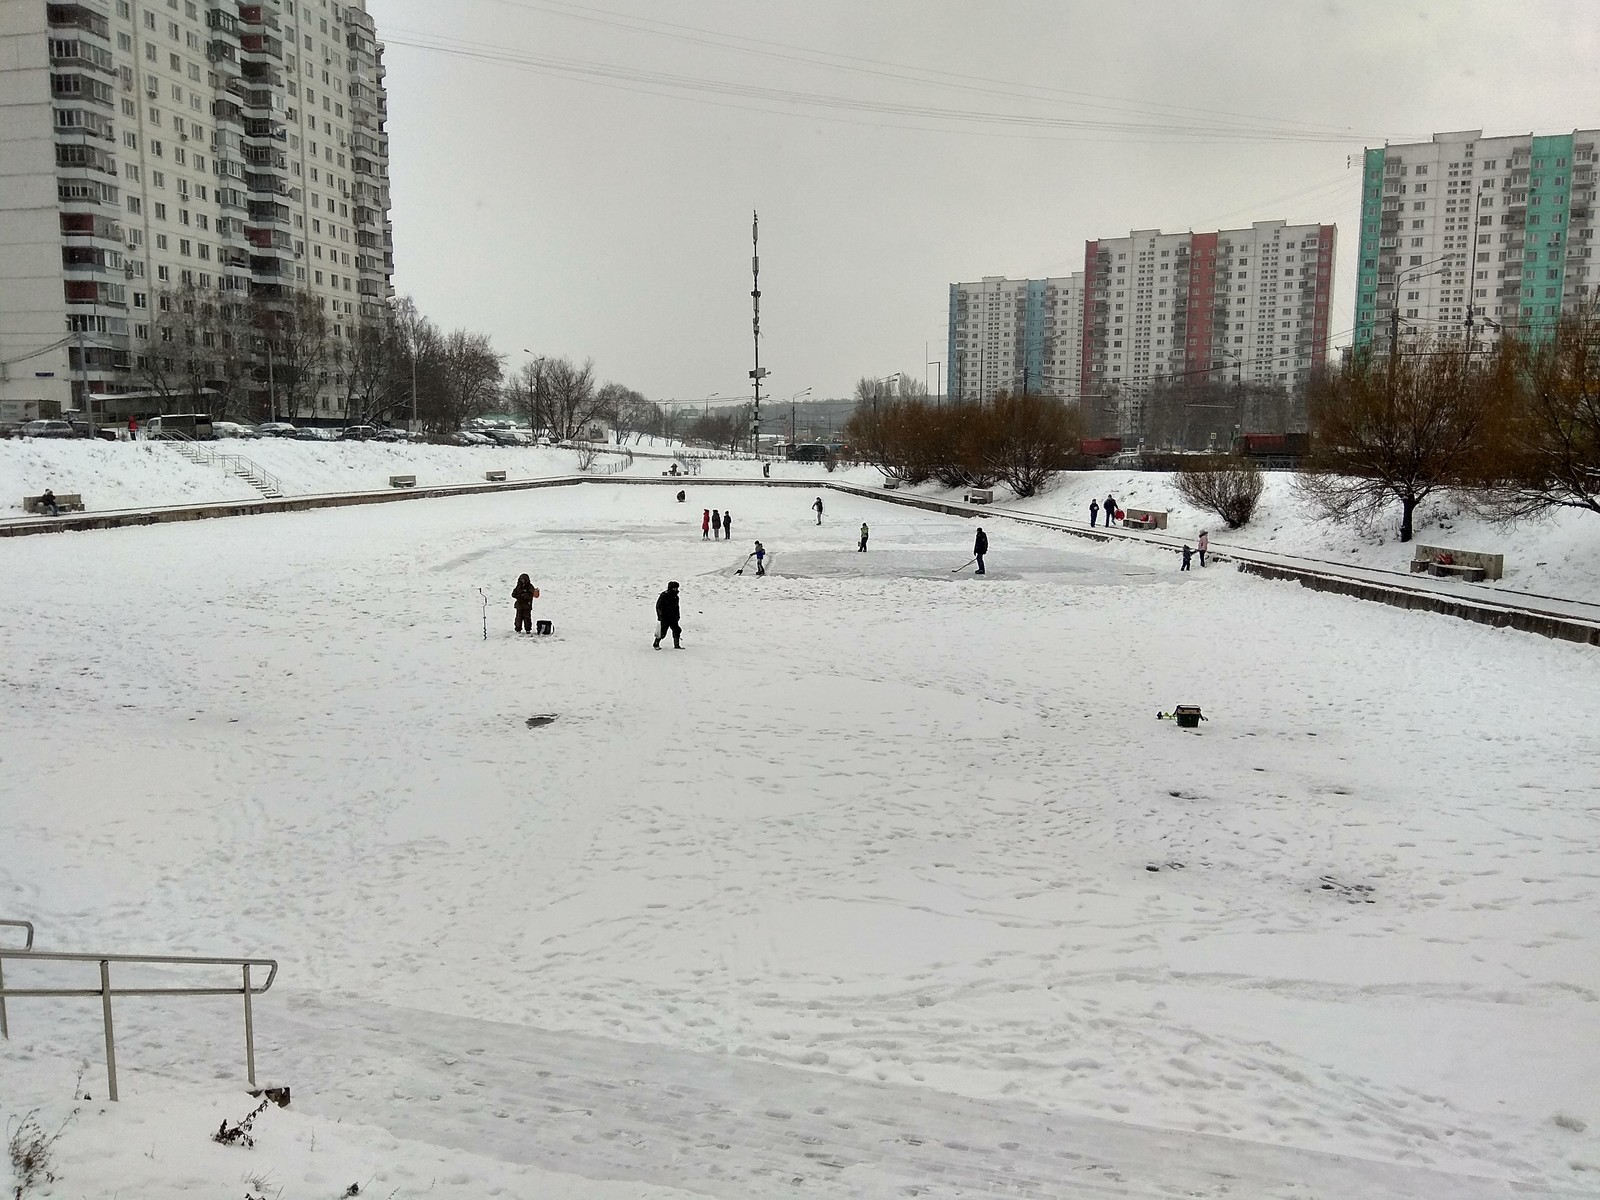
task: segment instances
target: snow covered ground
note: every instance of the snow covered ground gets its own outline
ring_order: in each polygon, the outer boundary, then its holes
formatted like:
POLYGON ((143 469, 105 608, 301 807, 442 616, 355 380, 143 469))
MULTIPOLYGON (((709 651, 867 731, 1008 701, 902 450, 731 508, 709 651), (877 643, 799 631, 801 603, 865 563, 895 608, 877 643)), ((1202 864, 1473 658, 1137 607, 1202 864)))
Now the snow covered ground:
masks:
MULTIPOLYGON (((294 1086, 294 1108, 264 1115, 254 1151, 211 1146, 218 1115, 243 1116, 238 1014, 232 1001, 120 1002, 121 1108, 87 1101, 59 1144, 58 1195, 176 1195, 234 1187, 270 1166, 267 1194, 420 1196, 911 1195, 1471 1196, 1600 1193, 1600 889, 1593 851, 1600 815, 1592 650, 1277 585, 1221 569, 1179 574, 1169 553, 1086 543, 992 519, 989 578, 953 571, 969 557, 974 523, 831 493, 820 530, 804 493, 690 483, 682 506, 668 488, 574 488, 0 542, 8 735, 0 745, 0 915, 37 921, 40 948, 274 955, 284 969, 256 1011, 262 1077, 294 1086), (683 582, 685 651, 651 651, 652 601, 668 577, 683 582), (512 636, 507 592, 519 571, 533 574, 553 639, 512 636), (701 541, 700 508, 734 509, 735 544, 701 541), (756 536, 775 554, 770 578, 733 574, 756 536), (1200 703, 1211 720, 1192 732, 1154 718, 1179 703, 1200 703), (853 552, 861 521, 872 524, 871 552, 853 552)), ((0 1114, 61 1121, 80 1060, 88 1093, 103 1096, 95 1004, 17 999, 0 1056, 0 1114)))

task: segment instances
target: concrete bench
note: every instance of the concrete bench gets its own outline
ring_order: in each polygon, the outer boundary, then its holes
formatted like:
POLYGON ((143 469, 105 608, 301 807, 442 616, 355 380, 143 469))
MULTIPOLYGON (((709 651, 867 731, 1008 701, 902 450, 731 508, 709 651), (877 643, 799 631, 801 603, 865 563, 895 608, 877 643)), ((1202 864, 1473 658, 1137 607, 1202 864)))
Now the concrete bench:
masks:
POLYGON ((1124 527, 1129 528, 1152 529, 1166 530, 1168 523, 1168 511, 1133 509, 1124 510, 1124 527))
POLYGON ((983 488, 979 489, 969 489, 963 498, 966 503, 973 504, 988 504, 993 502, 993 489, 983 488))
POLYGON ((1417 544, 1414 549, 1414 556, 1409 569, 1414 573, 1430 573, 1440 577, 1455 576, 1468 578, 1477 581, 1482 579, 1499 580, 1503 575, 1503 555, 1461 550, 1436 546, 1417 544), (1435 570, 1434 567, 1463 568, 1467 570, 1435 570), (1473 575, 1473 569, 1481 570, 1482 574, 1473 575))
POLYGON ((507 478, 507 472, 503 470, 485 472, 485 480, 489 482, 505 482, 507 478))
MULTIPOLYGON (((84 506, 80 494, 58 494, 55 498, 57 507, 60 512, 77 511, 84 511, 84 506)), ((44 509, 42 496, 25 496, 23 500, 24 513, 48 515, 44 509)))
POLYGON ((1434 562, 1427 565, 1429 574, 1436 577, 1456 577, 1465 579, 1470 582, 1480 582, 1486 578, 1486 569, 1480 566, 1468 564, 1434 562))
POLYGON ((417 478, 413 475, 390 475, 388 484, 392 487, 415 487, 417 478))

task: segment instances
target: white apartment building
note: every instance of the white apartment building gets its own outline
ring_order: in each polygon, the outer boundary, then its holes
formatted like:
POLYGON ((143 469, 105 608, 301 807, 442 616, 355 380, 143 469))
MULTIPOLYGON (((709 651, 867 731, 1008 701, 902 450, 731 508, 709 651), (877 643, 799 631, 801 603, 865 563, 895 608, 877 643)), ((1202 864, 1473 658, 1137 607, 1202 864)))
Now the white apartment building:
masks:
POLYGON ((986 276, 981 282, 950 284, 947 358, 948 392, 953 398, 975 400, 992 396, 999 391, 1051 394, 1076 402, 1080 395, 1083 283, 1081 273, 1072 276, 1028 281, 986 276))
POLYGON ((1358 265, 1355 344, 1385 350, 1393 337, 1467 333, 1486 344, 1508 329, 1536 338, 1548 331, 1561 314, 1594 302, 1600 271, 1594 261, 1597 129, 1558 134, 1483 138, 1481 130, 1436 133, 1429 141, 1366 150, 1364 161, 1360 257, 1358 265))
POLYGON ((1255 222, 1251 227, 1208 233, 1164 234, 1157 230, 1137 230, 1126 237, 1086 243, 1081 377, 1087 403, 1118 412, 1114 423, 1127 435, 1137 437, 1142 429, 1142 401, 1154 385, 1188 378, 1290 387, 1303 383, 1327 355, 1336 233, 1334 225, 1293 225, 1279 220, 1255 222))
MULTIPOLYGON (((266 305, 284 304, 296 289, 316 297, 337 337, 349 338, 357 321, 379 315, 393 294, 383 50, 363 0, 0 0, 0 399, 43 399, 81 410, 84 399, 127 391, 140 344, 151 336, 153 307, 163 291, 191 286, 225 301, 252 297, 266 305)), ((290 416, 334 415, 341 381, 332 368, 310 412, 290 416)), ((112 411, 97 400, 93 411, 110 419, 112 411)))

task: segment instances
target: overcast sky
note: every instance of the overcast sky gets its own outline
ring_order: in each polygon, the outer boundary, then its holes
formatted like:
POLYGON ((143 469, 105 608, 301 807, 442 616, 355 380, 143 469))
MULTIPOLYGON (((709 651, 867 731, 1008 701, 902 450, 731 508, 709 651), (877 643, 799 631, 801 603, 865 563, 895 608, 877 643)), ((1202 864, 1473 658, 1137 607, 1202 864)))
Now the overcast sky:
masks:
POLYGON ((593 0, 599 8, 553 0, 367 0, 387 49, 397 286, 440 325, 487 331, 513 370, 531 352, 594 359, 598 373, 661 400, 750 395, 750 216, 760 211, 764 395, 846 396, 858 377, 934 373, 925 361, 945 359, 948 283, 994 275, 1037 278, 1082 269, 1084 240, 1145 228, 1209 230, 1274 218, 1339 225, 1333 340, 1349 338, 1361 148, 1453 130, 1554 133, 1599 126, 1597 0, 968 0, 593 0))

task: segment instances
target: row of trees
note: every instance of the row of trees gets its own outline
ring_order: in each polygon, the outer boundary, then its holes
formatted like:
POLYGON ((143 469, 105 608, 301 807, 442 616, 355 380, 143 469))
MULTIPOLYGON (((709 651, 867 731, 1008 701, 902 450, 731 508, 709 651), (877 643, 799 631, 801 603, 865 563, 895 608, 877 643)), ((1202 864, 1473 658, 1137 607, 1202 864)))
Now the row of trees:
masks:
POLYGON ((948 487, 986 487, 1002 481, 1022 497, 1044 489, 1053 474, 1072 463, 1078 455, 1081 430, 1078 411, 1054 397, 1001 392, 982 404, 943 404, 929 399, 922 384, 901 377, 890 392, 887 381, 863 380, 858 387, 858 407, 845 426, 845 434, 856 456, 877 466, 887 478, 915 484, 934 479, 948 487))
POLYGON ((1491 517, 1512 521, 1566 506, 1600 513, 1600 314, 1593 310, 1563 317, 1551 333, 1536 340, 1505 335, 1492 350, 1475 350, 1468 341, 1441 338, 1424 340, 1383 357, 1366 350, 1352 355, 1339 370, 1313 381, 1309 394, 1311 454, 1298 484, 1328 517, 1343 520, 1369 520, 1396 502, 1401 508, 1400 540, 1411 540, 1418 505, 1437 493, 1452 491, 1491 517))
POLYGON ((561 438, 576 438, 598 419, 622 431, 666 432, 662 408, 619 383, 598 383, 592 360, 579 364, 563 357, 542 357, 506 377, 505 360, 486 335, 462 328, 446 332, 421 313, 410 298, 342 317, 325 308, 323 299, 303 290, 277 296, 215 292, 190 285, 154 292, 145 336, 133 343, 131 388, 153 392, 169 412, 179 407, 247 420, 308 416, 336 418, 350 424, 403 424, 415 417, 423 431, 447 434, 472 418, 501 409, 561 438))

